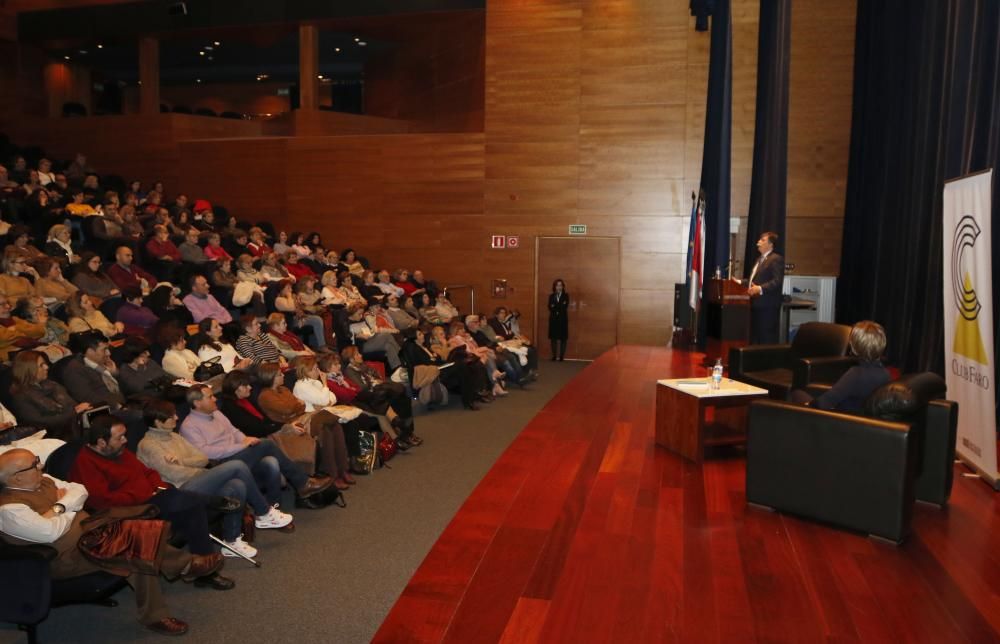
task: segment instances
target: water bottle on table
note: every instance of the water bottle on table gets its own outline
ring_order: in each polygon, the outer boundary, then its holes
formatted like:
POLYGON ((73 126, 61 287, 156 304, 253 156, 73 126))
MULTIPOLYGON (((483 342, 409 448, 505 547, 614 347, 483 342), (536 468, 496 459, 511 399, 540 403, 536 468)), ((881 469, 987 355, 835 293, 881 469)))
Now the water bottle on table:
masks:
POLYGON ((721 389, 721 384, 723 376, 723 366, 721 358, 718 358, 712 369, 711 382, 711 389, 716 390, 721 389))

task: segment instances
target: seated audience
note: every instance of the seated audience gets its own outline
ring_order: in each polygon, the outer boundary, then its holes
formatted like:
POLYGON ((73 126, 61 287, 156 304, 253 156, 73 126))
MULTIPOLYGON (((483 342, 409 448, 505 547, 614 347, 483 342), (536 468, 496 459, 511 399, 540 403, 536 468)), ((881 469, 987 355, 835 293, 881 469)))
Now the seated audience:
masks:
POLYGON ((162 329, 159 336, 159 343, 165 350, 161 363, 163 370, 175 378, 192 382, 196 381, 194 373, 201 363, 197 355, 186 346, 187 336, 184 330, 175 326, 169 326, 162 329))
POLYGON ((118 308, 116 320, 124 325, 124 334, 129 335, 143 335, 158 322, 158 317, 151 309, 143 305, 143 293, 137 286, 126 286, 122 291, 123 304, 118 308))
POLYGON ((187 400, 192 410, 182 423, 180 434, 211 459, 218 462, 237 460, 244 462, 251 470, 272 506, 280 501, 282 476, 289 481, 300 498, 306 498, 327 489, 333 482, 329 477, 311 477, 283 453, 272 440, 247 436, 233 426, 226 416, 218 410, 215 396, 207 385, 194 385, 188 391, 187 400))
POLYGON ((322 317, 314 314, 308 313, 301 307, 290 282, 282 283, 274 300, 274 308, 279 312, 291 315, 292 323, 296 329, 309 328, 313 332, 306 338, 312 348, 318 351, 322 350, 327 346, 326 331, 326 326, 322 317))
MULTIPOLYGON (((0 455, 0 530, 5 540, 15 545, 48 544, 57 552, 48 566, 53 579, 74 578, 103 570, 119 575, 123 574, 121 567, 103 568, 85 557, 77 545, 84 531, 81 523, 89 516, 83 509, 88 499, 88 491, 83 485, 63 481, 42 473, 39 456, 26 449, 13 449, 0 455)), ((166 635, 181 635, 189 631, 186 623, 171 616, 162 596, 157 575, 128 571, 128 580, 135 593, 139 622, 154 632, 166 635)), ((186 574, 200 577, 217 568, 216 562, 203 558, 196 561, 188 555, 168 547, 156 569, 171 578, 186 574)))
POLYGON ((348 315, 349 329, 351 333, 351 341, 359 346, 363 353, 384 352, 390 368, 393 372, 400 366, 399 353, 399 346, 392 332, 378 332, 364 316, 365 308, 360 305, 355 305, 348 309, 348 315))
POLYGON ((858 413, 862 411, 865 400, 879 387, 889 382, 890 374, 880 361, 886 346, 886 335, 882 326, 875 322, 865 320, 857 323, 852 327, 849 341, 851 350, 858 358, 858 364, 850 368, 831 388, 815 398, 805 391, 795 390, 789 395, 790 400, 823 409, 858 413))
POLYGON ((48 332, 43 323, 32 322, 12 315, 12 306, 8 299, 0 297, 0 361, 8 361, 11 352, 26 348, 31 348, 39 345, 40 341, 48 332))
POLYGON ((222 556, 209 536, 207 508, 210 499, 203 495, 182 491, 165 483, 158 473, 142 464, 126 446, 124 423, 110 416, 100 416, 95 418, 86 433, 87 444, 79 452, 70 470, 70 478, 86 487, 89 494, 85 507, 95 510, 151 503, 159 509, 158 517, 169 522, 173 531, 184 539, 195 560, 208 562, 209 573, 201 578, 202 584, 220 590, 228 590, 236 586, 234 581, 217 574, 223 564, 222 556))
POLYGON ((16 306, 19 299, 34 296, 36 291, 33 282, 23 275, 31 275, 34 280, 38 277, 34 269, 29 267, 25 258, 18 256, 7 256, 2 260, 3 272, 0 276, 0 295, 4 295, 11 306, 16 306))
POLYGON ((210 232, 207 236, 207 244, 204 249, 204 255, 208 260, 218 262, 224 259, 233 260, 232 256, 221 246, 221 236, 216 232, 210 232))
POLYGON ((386 414, 386 407, 392 408, 396 416, 391 420, 393 428, 399 433, 397 441, 399 447, 404 451, 413 446, 421 445, 424 441, 416 435, 412 409, 412 402, 403 385, 383 379, 380 374, 364 362, 360 351, 355 346, 347 346, 340 355, 345 364, 344 373, 361 391, 354 401, 364 402, 379 414, 386 414))
MULTIPOLYGON (((244 462, 234 460, 208 468, 210 459, 176 432, 178 420, 174 403, 155 399, 144 407, 144 419, 149 429, 139 445, 137 456, 148 467, 156 470, 166 482, 186 491, 212 496, 220 496, 237 500, 241 506, 248 505, 256 516, 256 528, 280 528, 291 523, 293 517, 269 505, 261 493, 248 467, 244 462)), ((222 537, 229 549, 222 549, 223 556, 235 556, 232 550, 251 558, 257 556, 257 550, 244 541, 242 533, 242 514, 237 511, 223 514, 222 537)))
POLYGON ((154 276, 139 266, 133 263, 133 252, 128 246, 121 246, 116 251, 114 264, 108 269, 107 273, 120 291, 124 292, 127 287, 138 288, 142 294, 149 293, 158 283, 154 276))
POLYGON ((211 260, 206 256, 205 252, 199 242, 200 234, 199 229, 193 226, 188 228, 185 234, 185 240, 178 247, 182 261, 199 266, 205 264, 211 260))
POLYGON ((42 298, 50 309, 55 310, 68 302, 79 289, 63 276, 59 262, 49 259, 36 260, 35 267, 40 277, 35 280, 35 294, 42 298))
POLYGON ((190 293, 184 297, 183 302, 191 314, 195 323, 199 323, 206 318, 212 318, 224 324, 232 321, 232 317, 228 310, 210 293, 210 285, 207 279, 202 275, 194 275, 190 281, 190 293))
POLYGON ((118 353, 120 364, 118 374, 118 380, 124 394, 130 398, 154 398, 160 396, 163 390, 178 379, 166 371, 150 357, 149 344, 144 339, 136 337, 127 338, 118 353))
POLYGON ((77 422, 78 414, 92 408, 91 402, 78 402, 72 398, 64 387, 48 378, 49 363, 46 357, 40 352, 28 350, 18 353, 14 360, 12 372, 11 403, 22 425, 44 428, 48 431, 48 436, 68 441, 77 438, 78 428, 77 422))
POLYGON ((254 315, 245 315, 240 318, 240 324, 242 328, 242 333, 236 341, 234 346, 241 357, 250 358, 255 365, 267 362, 278 362, 287 367, 287 362, 280 352, 268 338, 266 333, 261 330, 261 324, 254 315))
POLYGON ((285 314, 278 312, 269 315, 266 322, 268 330, 267 338, 288 362, 299 356, 311 356, 315 353, 306 346, 300 338, 288 329, 285 314))
POLYGON ((74 273, 72 279, 73 284, 79 288, 82 292, 90 296, 95 297, 102 301, 120 294, 120 287, 101 269, 101 258, 90 251, 83 251, 81 255, 81 260, 74 273))
POLYGON ((218 358, 224 372, 228 373, 235 369, 246 369, 253 365, 253 358, 244 358, 240 356, 234 346, 224 341, 223 336, 223 327, 218 321, 212 318, 205 318, 198 324, 199 332, 190 340, 190 348, 197 352, 198 358, 201 362, 209 362, 218 358))
POLYGON ((80 257, 76 249, 71 242, 71 232, 70 227, 62 224, 55 224, 49 230, 44 250, 46 255, 59 261, 61 265, 74 264, 80 262, 80 257))
POLYGON ((75 293, 68 301, 66 307, 68 318, 68 328, 71 333, 75 333, 95 330, 103 334, 106 338, 110 339, 124 333, 125 327, 124 323, 120 322, 111 323, 103 313, 95 306, 94 298, 81 290, 75 293))
POLYGON ((286 255, 284 267, 287 273, 291 276, 293 280, 297 280, 307 276, 315 278, 317 277, 316 273, 305 262, 301 261, 298 253, 291 251, 286 255))
MULTIPOLYGON (((272 421, 291 425, 300 433, 309 433, 316 441, 318 448, 317 470, 334 478, 334 485, 339 489, 345 489, 349 486, 348 457, 344 433, 337 416, 324 408, 336 404, 335 396, 323 385, 322 389, 326 395, 319 406, 306 403, 285 386, 283 374, 274 362, 258 366, 258 378, 262 386, 257 401, 258 408, 272 421)), ((298 378, 309 377, 315 370, 315 358, 298 358, 295 367, 298 378), (302 367, 308 363, 311 367, 302 367)))

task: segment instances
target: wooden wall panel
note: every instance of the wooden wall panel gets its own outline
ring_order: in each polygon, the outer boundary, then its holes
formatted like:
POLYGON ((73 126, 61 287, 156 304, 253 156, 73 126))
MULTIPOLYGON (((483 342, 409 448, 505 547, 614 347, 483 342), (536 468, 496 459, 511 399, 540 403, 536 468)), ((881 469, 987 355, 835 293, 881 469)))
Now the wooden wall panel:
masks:
MULTIPOLYGON (((77 138, 80 147, 97 146, 94 162, 104 169, 142 153, 126 174, 168 173, 170 164, 183 191, 229 205, 241 218, 280 217, 279 228, 321 231, 329 248, 355 247, 378 266, 420 268, 442 283, 472 283, 481 295, 476 308, 490 311, 498 302, 488 297, 490 279, 508 279, 509 297, 502 303, 522 311, 524 328, 533 328, 535 237, 566 235, 568 224, 587 223, 591 234, 621 237, 622 279, 619 336, 622 342, 666 344, 671 332, 673 283, 683 281, 690 197, 700 178, 709 34, 694 31, 688 0, 490 0, 481 50, 467 33, 455 38, 456 53, 473 59, 482 52, 482 132, 418 134, 428 121, 406 130, 405 120, 369 121, 354 132, 325 122, 299 122, 297 116, 261 128, 269 137, 209 131, 193 120, 151 125, 150 136, 129 136, 143 145, 114 156, 107 135, 77 138), (490 234, 518 235, 521 248, 501 251, 489 249, 490 234), (173 145, 157 140, 161 136, 189 139, 173 145), (152 150, 155 167, 142 167, 152 150), (198 137, 249 137, 200 141, 198 137)), ((803 0, 794 4, 787 253, 799 272, 836 272, 849 136, 854 4, 803 0)), ((759 0, 733 0, 733 214, 744 216, 748 208, 756 85, 756 53, 759 0)), ((405 91, 406 83, 373 69, 373 100, 394 116, 405 114, 391 93, 405 91)), ((475 60, 447 69, 440 67, 442 95, 461 104, 475 60)), ((417 71, 435 74, 431 63, 417 71)))
POLYGON ((406 25, 398 23, 382 25, 377 20, 363 30, 371 38, 383 36, 400 44, 396 49, 368 62, 365 69, 365 107, 368 114, 413 122, 413 131, 432 132, 478 132, 483 130, 484 102, 484 49, 485 11, 472 11, 409 17, 406 25))

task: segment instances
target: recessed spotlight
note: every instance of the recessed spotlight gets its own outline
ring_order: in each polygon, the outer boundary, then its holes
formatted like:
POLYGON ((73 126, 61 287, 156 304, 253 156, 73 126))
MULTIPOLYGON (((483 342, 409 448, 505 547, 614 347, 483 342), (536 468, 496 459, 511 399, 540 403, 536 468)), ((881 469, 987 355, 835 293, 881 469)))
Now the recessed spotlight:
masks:
POLYGON ((214 59, 214 57, 212 56, 208 56, 207 59, 209 61, 213 61, 214 59))
POLYGON ((340 47, 336 47, 335 50, 335 52, 340 52, 341 50, 341 48, 340 47))
POLYGON ((86 55, 89 53, 88 50, 82 49, 77 52, 82 55, 86 55))
POLYGON ((198 78, 200 79, 196 79, 196 83, 200 84, 202 83, 202 79, 198 78))
POLYGON ((358 41, 357 45, 363 47, 367 45, 367 42, 365 41, 358 41))
POLYGON ((221 45, 220 41, 213 41, 214 46, 219 46, 221 45))
POLYGON ((103 49, 103 44, 98 44, 97 47, 99 49, 103 49))
POLYGON ((142 85, 142 81, 140 80, 138 81, 137 82, 138 85, 142 85))
POLYGON ((320 80, 323 80, 324 76, 323 75, 319 75, 316 77, 320 80))
POLYGON ((214 47, 210 45, 208 45, 203 48, 206 51, 213 51, 214 49, 214 47))
POLYGON ((67 60, 71 60, 71 57, 68 55, 64 55, 64 59, 67 60))
POLYGON ((207 53, 203 50, 199 51, 199 53, 200 56, 205 56, 206 54, 207 53))
POLYGON ((360 38, 356 37, 354 39, 355 42, 359 42, 360 40, 360 38))

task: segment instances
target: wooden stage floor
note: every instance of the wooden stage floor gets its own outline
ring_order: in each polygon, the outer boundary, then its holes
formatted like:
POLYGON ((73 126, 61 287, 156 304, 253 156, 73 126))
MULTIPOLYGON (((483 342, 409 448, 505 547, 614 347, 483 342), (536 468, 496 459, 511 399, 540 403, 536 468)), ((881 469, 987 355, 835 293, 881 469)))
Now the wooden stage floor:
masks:
POLYGON ((700 354, 648 347, 620 346, 603 355, 561 391, 520 434, 464 504, 418 569, 373 641, 480 642, 1000 642, 1000 532, 996 495, 982 482, 957 475, 949 507, 944 510, 917 504, 911 538, 898 548, 823 525, 745 506, 745 460, 737 450, 695 466, 653 445, 655 380, 704 373, 700 354))

